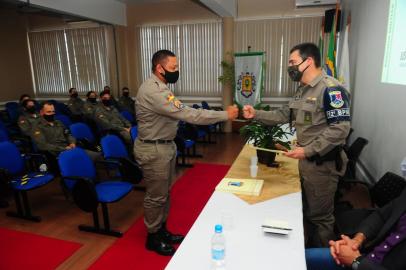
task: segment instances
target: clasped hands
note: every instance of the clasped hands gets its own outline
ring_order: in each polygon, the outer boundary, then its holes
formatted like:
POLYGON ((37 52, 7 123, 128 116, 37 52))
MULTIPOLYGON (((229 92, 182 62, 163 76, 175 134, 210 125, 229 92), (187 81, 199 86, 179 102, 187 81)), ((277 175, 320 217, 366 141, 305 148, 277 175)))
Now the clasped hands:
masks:
POLYGON ((330 249, 330 253, 333 258, 338 265, 351 266, 353 260, 362 255, 359 250, 360 246, 365 238, 362 234, 362 236, 356 236, 352 239, 345 235, 341 235, 341 239, 336 241, 329 241, 330 249))

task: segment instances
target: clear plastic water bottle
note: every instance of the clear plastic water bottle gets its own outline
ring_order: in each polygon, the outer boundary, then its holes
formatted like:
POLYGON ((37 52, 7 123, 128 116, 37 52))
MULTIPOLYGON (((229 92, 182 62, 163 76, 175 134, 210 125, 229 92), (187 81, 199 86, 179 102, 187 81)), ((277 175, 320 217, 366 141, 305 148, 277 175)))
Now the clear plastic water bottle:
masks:
POLYGON ((212 268, 210 269, 220 270, 224 270, 225 268, 225 238, 223 234, 223 229, 222 225, 217 224, 216 226, 215 224, 215 233, 212 238, 211 243, 211 250, 212 264, 212 268))

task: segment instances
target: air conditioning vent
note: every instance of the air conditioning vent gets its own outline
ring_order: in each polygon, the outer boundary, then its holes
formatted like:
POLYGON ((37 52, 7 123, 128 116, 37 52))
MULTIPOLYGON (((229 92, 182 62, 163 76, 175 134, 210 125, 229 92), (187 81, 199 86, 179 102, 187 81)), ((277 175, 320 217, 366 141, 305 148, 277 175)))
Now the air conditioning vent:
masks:
POLYGON ((337 0, 296 0, 296 7, 298 8, 309 7, 313 7, 328 6, 335 5, 337 2, 337 0))

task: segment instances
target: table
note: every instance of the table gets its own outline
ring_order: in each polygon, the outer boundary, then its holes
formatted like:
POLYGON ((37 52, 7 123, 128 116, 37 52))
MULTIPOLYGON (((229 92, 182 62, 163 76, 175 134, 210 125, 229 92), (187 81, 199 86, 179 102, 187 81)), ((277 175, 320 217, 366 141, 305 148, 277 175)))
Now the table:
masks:
MULTIPOLYGON (((214 232, 214 225, 220 222, 222 213, 231 214, 233 228, 224 231, 226 239, 226 263, 227 270, 255 270, 270 269, 297 270, 306 269, 304 253, 304 241, 302 219, 302 206, 299 179, 297 172, 296 161, 288 159, 279 155, 276 160, 281 163, 280 168, 268 168, 260 164, 258 178, 265 180, 261 196, 238 196, 228 193, 214 192, 175 254, 167 266, 166 270, 209 270, 211 265, 210 250, 211 238, 214 232), (289 235, 277 235, 264 233, 260 227, 263 222, 267 217, 275 219, 287 221, 293 230, 289 235)), ((247 177, 250 158, 256 151, 246 145, 228 172, 227 177, 235 177, 242 178, 247 177)))

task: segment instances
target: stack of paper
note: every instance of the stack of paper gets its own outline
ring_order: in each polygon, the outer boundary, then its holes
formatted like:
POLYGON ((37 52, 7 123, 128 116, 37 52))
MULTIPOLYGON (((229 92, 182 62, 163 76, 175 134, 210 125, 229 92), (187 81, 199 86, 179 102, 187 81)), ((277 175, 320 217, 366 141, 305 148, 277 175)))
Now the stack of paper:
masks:
POLYGON ((225 178, 216 186, 215 191, 227 192, 244 195, 248 195, 259 196, 261 192, 264 181, 265 180, 255 179, 243 179, 229 178, 225 178))
POLYGON ((279 220, 275 220, 268 218, 264 221, 264 222, 262 226, 264 232, 280 234, 284 234, 285 235, 289 234, 292 229, 289 226, 288 222, 279 220))

